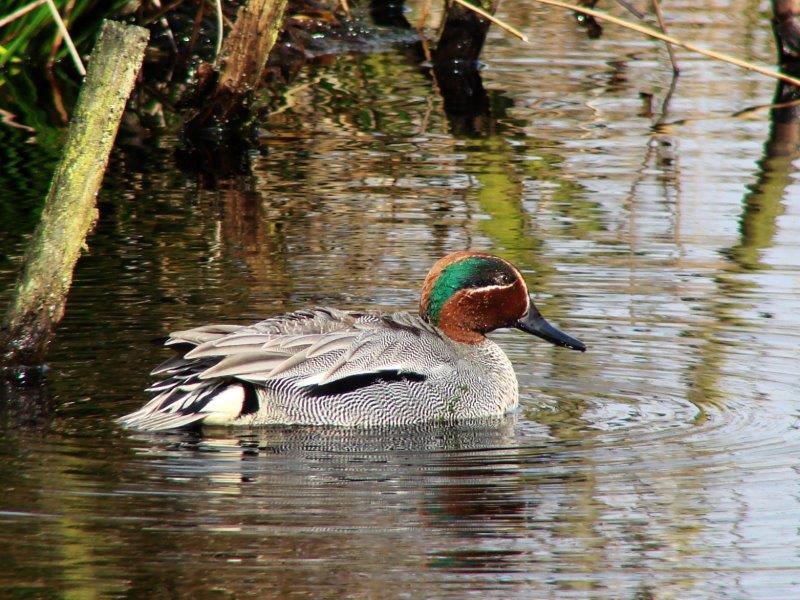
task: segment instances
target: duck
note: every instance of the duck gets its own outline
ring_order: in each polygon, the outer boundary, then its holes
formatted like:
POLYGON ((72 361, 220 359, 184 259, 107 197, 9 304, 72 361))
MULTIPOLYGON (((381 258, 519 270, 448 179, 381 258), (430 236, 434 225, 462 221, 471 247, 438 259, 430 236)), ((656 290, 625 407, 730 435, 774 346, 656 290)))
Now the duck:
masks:
POLYGON ((140 409, 117 419, 122 426, 143 431, 182 429, 208 425, 285 425, 368 427, 399 426, 502 416, 517 409, 519 399, 517 378, 507 354, 486 335, 500 328, 514 328, 558 346, 584 352, 587 345, 550 324, 535 306, 520 270, 500 256, 466 249, 442 257, 431 268, 422 285, 418 314, 347 311, 326 307, 299 310, 268 318, 252 325, 211 324, 171 334, 165 344, 178 353, 151 372, 160 379, 147 390, 156 395, 140 409))

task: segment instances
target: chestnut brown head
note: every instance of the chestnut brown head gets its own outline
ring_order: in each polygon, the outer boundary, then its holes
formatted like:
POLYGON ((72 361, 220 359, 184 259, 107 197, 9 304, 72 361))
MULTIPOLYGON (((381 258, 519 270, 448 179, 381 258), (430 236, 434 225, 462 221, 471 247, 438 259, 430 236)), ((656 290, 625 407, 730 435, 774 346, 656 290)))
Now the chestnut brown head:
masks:
POLYGON ((519 271, 508 261, 493 255, 472 251, 461 251, 446 256, 435 263, 426 277, 421 294, 420 314, 423 319, 441 329, 447 336, 456 341, 471 344, 480 343, 488 332, 505 327, 514 327, 542 338, 554 344, 582 351, 586 349, 583 343, 560 331, 545 321, 530 299, 526 285, 519 271))

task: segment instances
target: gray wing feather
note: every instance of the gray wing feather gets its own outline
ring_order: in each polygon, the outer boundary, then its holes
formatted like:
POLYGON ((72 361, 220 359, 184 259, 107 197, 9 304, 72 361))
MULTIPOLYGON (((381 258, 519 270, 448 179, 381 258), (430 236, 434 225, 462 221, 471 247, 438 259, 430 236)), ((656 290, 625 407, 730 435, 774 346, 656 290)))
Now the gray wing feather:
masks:
POLYGON ((198 375, 199 379, 207 379, 223 377, 237 377, 250 380, 252 376, 256 376, 260 373, 267 373, 279 365, 287 359, 287 355, 268 351, 250 351, 227 356, 198 375))
POLYGON ((229 325, 215 324, 203 326, 189 330, 174 332, 170 335, 170 338, 165 345, 173 345, 183 343, 188 343, 196 345, 225 336, 241 329, 241 326, 235 325, 229 325))
MULTIPOLYGON (((425 363, 440 365, 452 360, 452 352, 438 332, 417 317, 403 313, 381 316, 346 313, 332 309, 316 309, 273 318, 202 342, 184 356, 183 360, 208 360, 208 366, 197 375, 202 380, 231 377, 251 382, 263 382, 275 379, 291 378, 301 387, 332 383, 354 375, 375 374, 386 371, 427 375, 425 363), (427 356, 420 357, 420 348, 427 356)), ((198 339, 218 332, 201 328, 199 334, 192 330, 181 333, 184 339, 198 339)))

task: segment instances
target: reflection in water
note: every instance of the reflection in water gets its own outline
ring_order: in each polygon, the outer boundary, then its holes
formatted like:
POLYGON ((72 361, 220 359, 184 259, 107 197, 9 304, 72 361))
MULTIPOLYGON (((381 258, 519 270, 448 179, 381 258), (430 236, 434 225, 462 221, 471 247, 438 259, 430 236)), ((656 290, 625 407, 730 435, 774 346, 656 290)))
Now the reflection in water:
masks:
MULTIPOLYGON (((799 230, 797 117, 788 107, 731 115, 771 100, 773 84, 692 57, 680 57, 684 71, 672 92, 664 48, 610 28, 594 41, 560 13, 532 6, 498 16, 534 35, 530 50, 490 29, 482 57, 487 68, 472 74, 485 95, 460 111, 438 76, 420 68, 418 48, 344 57, 305 73, 281 108, 259 123, 259 146, 238 169, 206 175, 175 169, 176 140, 168 134, 117 148, 100 201, 101 220, 81 261, 45 386, 0 389, 1 579, 12 595, 109 597, 204 596, 420 597, 795 597, 800 566, 797 402, 799 230), (312 429, 208 430, 202 435, 140 436, 116 430, 112 419, 141 405, 149 369, 167 355, 159 345, 166 332, 215 321, 243 323, 312 304, 414 310, 424 272, 438 257, 466 245, 500 253, 520 265, 548 316, 589 343, 586 355, 560 352, 510 331, 496 334, 518 372, 522 407, 515 419, 443 429, 360 431, 312 429)), ((53 150, 45 127, 36 146, 24 130, 0 128, 4 156, 0 280, 11 280, 53 150)), ((727 18, 704 30, 710 45, 736 54, 742 39, 756 60, 771 59, 770 35, 751 3, 732 3, 727 18)), ((674 35, 690 38, 715 11, 686 5, 669 15, 674 35)), ((34 109, 16 120, 45 123, 34 109)))
POLYGON ((764 155, 758 164, 759 170, 757 181, 750 186, 750 190, 744 200, 744 210, 741 221, 741 241, 730 253, 731 258, 743 269, 756 269, 763 266, 760 260, 761 251, 771 246, 776 230, 777 220, 784 212, 783 199, 789 186, 793 183, 792 163, 800 156, 800 108, 791 102, 797 100, 798 94, 788 93, 784 84, 779 82, 774 99, 775 107, 770 110, 770 130, 768 139, 764 146, 764 155))
MULTIPOLYGON (((370 563, 357 561, 367 551, 392 564, 424 568, 419 561, 419 528, 441 529, 445 538, 452 527, 491 531, 493 520, 521 511, 522 500, 505 490, 505 482, 515 479, 514 419, 454 428, 425 427, 364 432, 320 428, 264 430, 232 438, 223 429, 219 438, 211 431, 201 439, 181 438, 166 447, 162 436, 137 438, 152 458, 148 467, 164 471, 164 480, 181 482, 202 493, 189 495, 182 501, 190 505, 179 523, 161 530, 161 534, 176 535, 193 530, 215 535, 214 550, 203 544, 182 547, 174 576, 180 583, 197 577, 195 566, 208 560, 210 551, 240 565, 228 574, 209 574, 207 580, 239 592, 261 588, 293 590, 309 582, 327 580, 327 584, 353 595, 369 595, 380 589, 370 563), (273 569, 276 564, 292 565, 290 572, 273 569), (513 502, 517 509, 505 509, 498 500, 513 502), (236 573, 249 570, 249 580, 242 582, 236 573), (252 569, 260 565, 273 565, 261 572, 252 569), (496 463, 497 469, 487 467, 487 461, 496 463)), ((414 582, 397 582, 411 592, 414 582)))

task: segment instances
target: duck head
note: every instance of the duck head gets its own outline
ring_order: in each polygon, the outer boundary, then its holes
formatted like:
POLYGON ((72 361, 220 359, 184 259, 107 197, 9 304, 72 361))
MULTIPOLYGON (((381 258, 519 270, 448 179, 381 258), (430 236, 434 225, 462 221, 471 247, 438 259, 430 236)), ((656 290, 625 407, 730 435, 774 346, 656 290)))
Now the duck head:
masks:
POLYGON ((526 285, 519 271, 510 263, 496 256, 472 251, 459 251, 451 254, 437 261, 426 276, 421 293, 420 314, 424 320, 436 326, 452 339, 461 343, 474 344, 482 342, 485 338, 485 334, 499 328, 513 327, 534 335, 554 344, 583 352, 587 348, 582 342, 560 331, 544 319, 530 298, 526 285))

